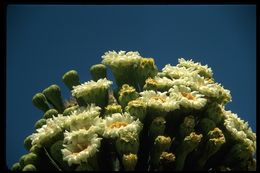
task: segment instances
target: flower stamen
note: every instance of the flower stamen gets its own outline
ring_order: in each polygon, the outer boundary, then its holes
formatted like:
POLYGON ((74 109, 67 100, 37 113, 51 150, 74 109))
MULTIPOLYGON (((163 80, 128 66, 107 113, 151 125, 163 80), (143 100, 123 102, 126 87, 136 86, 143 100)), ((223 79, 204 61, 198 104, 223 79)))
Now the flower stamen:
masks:
POLYGON ((115 122, 108 126, 110 128, 118 128, 123 127, 128 125, 129 124, 125 122, 121 122, 117 121, 118 122, 115 122))
POLYGON ((191 93, 181 92, 182 96, 186 97, 188 100, 195 100, 195 98, 191 93))

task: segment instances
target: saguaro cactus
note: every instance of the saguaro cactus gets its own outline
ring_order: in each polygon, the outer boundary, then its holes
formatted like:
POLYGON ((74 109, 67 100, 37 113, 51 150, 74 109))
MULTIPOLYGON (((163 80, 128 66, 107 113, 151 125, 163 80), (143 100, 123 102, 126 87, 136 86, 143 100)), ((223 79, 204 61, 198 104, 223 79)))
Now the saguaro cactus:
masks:
POLYGON ((96 64, 90 67, 91 80, 80 84, 79 75, 75 70, 68 71, 61 77, 64 84, 70 89, 73 99, 66 104, 63 103, 60 87, 56 85, 49 86, 40 93, 35 94, 32 100, 33 104, 45 113, 35 124, 35 131, 24 139, 24 146, 27 150, 28 154, 23 155, 18 162, 13 164, 12 171, 47 171, 51 170, 68 171, 83 171, 112 170, 129 171, 138 170, 157 171, 165 170, 169 171, 190 170, 213 170, 217 171, 234 170, 256 170, 256 161, 254 157, 256 150, 256 135, 245 121, 240 119, 238 115, 226 109, 225 106, 231 99, 230 91, 214 81, 212 69, 205 65, 181 58, 176 66, 168 64, 160 71, 156 66, 153 58, 144 58, 138 52, 114 51, 108 51, 102 57, 102 64, 96 64), (107 79, 106 70, 111 69, 117 86, 112 88, 113 81, 107 79))

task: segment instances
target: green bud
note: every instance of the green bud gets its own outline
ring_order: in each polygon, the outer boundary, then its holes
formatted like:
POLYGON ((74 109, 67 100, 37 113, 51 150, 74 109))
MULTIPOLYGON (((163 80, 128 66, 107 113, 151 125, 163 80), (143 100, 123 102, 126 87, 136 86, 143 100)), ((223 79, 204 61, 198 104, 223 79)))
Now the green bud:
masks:
POLYGON ((78 106, 73 106, 65 109, 63 113, 63 116, 68 116, 72 114, 74 110, 75 112, 76 108, 77 110, 79 106, 77 105, 78 106))
POLYGON ((77 72, 78 71, 72 70, 71 70, 67 72, 63 75, 62 80, 67 87, 71 90, 73 89, 73 85, 74 86, 80 85, 80 81, 79 76, 77 72))
POLYGON ((50 104, 53 105, 54 108, 58 110, 59 113, 62 113, 64 110, 63 99, 62 101, 61 92, 59 86, 54 84, 54 85, 49 86, 49 87, 44 90, 43 89, 43 93, 47 99, 50 104))
POLYGON ((174 163, 176 158, 174 154, 172 153, 166 152, 162 152, 161 156, 160 154, 159 163, 160 167, 159 171, 168 170, 166 171, 171 170, 173 169, 173 167, 174 163))
POLYGON ((121 105, 115 104, 116 103, 108 105, 105 107, 105 115, 107 116, 108 115, 112 115, 114 113, 122 113, 122 109, 121 105))
POLYGON ((33 145, 30 149, 29 152, 34 153, 37 155, 39 155, 41 153, 41 149, 43 149, 37 145, 33 145))
POLYGON ((136 99, 137 100, 133 100, 129 102, 128 101, 128 106, 126 106, 125 110, 130 113, 130 115, 137 118, 142 122, 144 121, 146 114, 146 105, 142 100, 136 99))
POLYGON ((199 135, 194 132, 193 132, 189 134, 191 135, 186 136, 177 150, 176 163, 176 169, 177 171, 181 171, 183 169, 187 155, 191 152, 196 148, 197 148, 203 136, 204 135, 200 134, 199 135))
POLYGON ((138 98, 139 96, 138 92, 136 92, 135 88, 131 86, 127 85, 129 84, 124 84, 120 90, 119 93, 119 97, 118 99, 120 104, 124 109, 127 105, 129 101, 130 102, 132 100, 134 100, 138 98))
POLYGON ((11 168, 11 171, 21 171, 21 167, 20 163, 16 162, 18 163, 13 164, 11 168))
POLYGON ((20 159, 20 165, 23 167, 26 165, 30 164, 37 165, 39 160, 38 156, 34 153, 30 153, 23 155, 20 159))
POLYGON ((57 141, 53 144, 51 145, 50 150, 50 154, 55 161, 59 163, 60 166, 61 164, 62 168, 64 168, 66 170, 68 170, 68 166, 67 162, 63 160, 63 156, 61 150, 61 149, 65 148, 63 146, 63 140, 59 140, 57 141))
POLYGON ((92 65, 90 69, 90 72, 93 80, 96 81, 99 79, 106 78, 106 66, 102 64, 95 64, 97 65, 92 65))
POLYGON ((145 81, 145 84, 143 88, 143 90, 152 90, 157 91, 157 87, 158 83, 157 84, 156 80, 153 79, 149 77, 149 79, 148 77, 145 81))
POLYGON ((188 135, 192 132, 194 131, 195 124, 195 120, 194 116, 190 115, 186 117, 185 117, 183 122, 180 126, 179 132, 180 134, 181 139, 182 139, 188 135))
POLYGON ((38 93, 34 95, 32 99, 32 101, 33 105, 44 112, 47 112, 45 111, 49 110, 49 108, 46 97, 41 93, 38 93))
POLYGON ((219 124, 224 118, 223 111, 223 109, 221 105, 215 102, 211 103, 208 107, 208 108, 205 112, 205 116, 215 122, 215 124, 219 124))
POLYGON ((200 130, 204 135, 208 133, 209 131, 213 130, 216 126, 215 122, 210 119, 206 118, 202 118, 199 122, 198 127, 200 130))
POLYGON ((122 154, 128 154, 130 153, 137 154, 139 147, 139 142, 138 137, 136 133, 128 132, 121 134, 119 138, 117 138, 116 143, 116 149, 119 155, 122 156, 124 155, 122 154))
POLYGON ((80 164, 80 166, 79 164, 75 170, 76 171, 95 171, 90 165, 84 162, 80 164))
POLYGON ((135 154, 129 153, 131 154, 124 154, 122 158, 122 162, 125 170, 127 171, 131 171, 135 170, 135 167, 137 163, 137 155, 135 154))
POLYGON ((149 133, 149 135, 153 141, 157 136, 162 135, 163 135, 163 134, 165 130, 166 125, 166 121, 164 117, 156 117, 152 122, 150 126, 149 133))
POLYGON ((240 166, 247 165, 248 164, 248 160, 252 157, 252 153, 248 144, 244 143, 238 143, 234 145, 233 145, 231 149, 227 154, 225 158, 225 163, 228 163, 226 164, 236 167, 236 166, 240 166))
POLYGON ((46 124, 46 119, 39 119, 35 124, 35 126, 34 124, 35 129, 41 128, 42 126, 46 124))
POLYGON ((222 132, 219 128, 215 128, 214 130, 208 132, 207 136, 207 140, 205 146, 203 148, 203 152, 202 156, 198 159, 198 163, 200 168, 203 168, 209 158, 216 153, 225 142, 225 138, 222 132))
POLYGON ((37 171, 36 167, 32 164, 29 164, 25 166, 22 170, 23 171, 37 171))
POLYGON ((191 132, 193 133, 189 133, 191 134, 187 136, 184 138, 184 140, 182 144, 183 144, 182 148, 185 149, 181 151, 184 151, 185 150, 185 152, 190 152, 196 148, 200 142, 202 137, 204 136, 201 134, 199 134, 199 135, 194 132, 191 132))
POLYGON ((145 80, 149 77, 153 77, 157 74, 158 70, 154 62, 154 59, 152 58, 142 58, 139 63, 139 65, 137 69, 138 75, 138 81, 141 88, 143 88, 144 84, 145 84, 145 80))
POLYGON ((170 137, 161 136, 157 136, 154 142, 155 151, 156 150, 160 152, 166 151, 169 150, 170 147, 172 142, 170 137))
POLYGON ((154 141, 154 147, 151 154, 151 165, 153 169, 157 169, 159 165, 160 157, 163 151, 169 150, 170 147, 172 142, 171 143, 171 138, 169 137, 162 136, 158 136, 154 141))
POLYGON ((58 111, 55 109, 50 109, 46 112, 45 113, 43 117, 44 118, 46 119, 53 118, 54 115, 54 117, 58 116, 58 111))
POLYGON ((24 146, 27 151, 29 151, 32 146, 31 141, 32 143, 31 136, 27 136, 24 141, 24 146))

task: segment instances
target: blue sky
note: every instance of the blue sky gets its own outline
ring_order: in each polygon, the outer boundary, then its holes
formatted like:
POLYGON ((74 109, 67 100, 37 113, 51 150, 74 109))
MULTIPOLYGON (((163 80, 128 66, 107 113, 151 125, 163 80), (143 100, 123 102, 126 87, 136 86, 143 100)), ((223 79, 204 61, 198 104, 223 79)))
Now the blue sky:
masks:
POLYGON ((6 130, 6 160, 9 167, 19 159, 26 151, 23 147, 24 138, 34 132, 34 123, 44 114, 32 105, 31 99, 35 93, 40 92, 51 84, 59 84, 64 98, 69 98, 70 93, 61 80, 62 75, 73 68, 79 72, 81 83, 91 79, 89 71, 90 66, 101 62, 101 57, 107 50, 114 50, 139 51, 142 56, 154 58, 159 69, 169 63, 176 66, 179 56, 209 65, 213 70, 215 80, 231 91, 233 101, 227 104, 226 108, 231 110, 249 123, 253 130, 256 131, 256 5, 203 5, 199 6, 175 5, 166 5, 162 6, 156 5, 127 6, 117 5, 98 6, 90 5, 85 6, 75 5, 10 5, 7 9, 7 89, 6 130))

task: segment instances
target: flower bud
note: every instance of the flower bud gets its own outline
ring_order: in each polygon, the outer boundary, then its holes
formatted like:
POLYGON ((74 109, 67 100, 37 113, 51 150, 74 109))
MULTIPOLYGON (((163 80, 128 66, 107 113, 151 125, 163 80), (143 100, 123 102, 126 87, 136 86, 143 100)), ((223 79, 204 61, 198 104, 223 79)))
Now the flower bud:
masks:
POLYGON ((24 147, 25 147, 28 152, 32 146, 31 141, 32 143, 31 136, 27 136, 24 141, 24 147))
POLYGON ((25 166, 22 170, 23 171, 37 171, 36 167, 32 164, 29 164, 25 166))
POLYGON ((216 126, 215 122, 208 118, 202 118, 199 122, 198 127, 201 132, 205 135, 210 131, 214 129, 216 126))
POLYGON ((126 132, 119 135, 121 136, 116 140, 116 149, 119 155, 122 156, 124 155, 122 154, 128 154, 130 153, 137 154, 139 147, 139 142, 138 137, 136 133, 128 132, 126 132))
POLYGON ((11 171, 21 171, 21 167, 19 162, 18 162, 14 164, 13 164, 11 168, 11 171))
POLYGON ((188 135, 192 132, 194 131, 195 124, 195 120, 194 116, 190 115, 186 117, 185 116, 183 123, 180 125, 179 132, 181 139, 182 139, 188 135))
POLYGON ((111 115, 115 113, 122 113, 122 109, 121 105, 120 105, 113 103, 114 104, 107 105, 105 108, 105 114, 106 116, 111 115))
POLYGON ((46 119, 39 119, 35 124, 35 126, 34 124, 35 129, 41 128, 42 126, 46 124, 46 119))
POLYGON ((166 121, 164 117, 156 117, 152 122, 150 126, 149 133, 149 135, 153 141, 157 136, 162 135, 163 135, 163 134, 165 130, 166 125, 166 121))
POLYGON ((171 143, 171 138, 169 137, 161 136, 157 136, 154 142, 154 145, 155 149, 161 152, 166 151, 170 148, 172 141, 171 143))
POLYGON ((34 95, 32 99, 32 101, 33 105, 44 112, 47 112, 45 111, 49 110, 49 108, 47 100, 45 96, 41 93, 38 93, 34 95))
POLYGON ((157 74, 158 70, 154 62, 154 59, 152 58, 142 58, 139 63, 139 65, 137 69, 138 75, 138 81, 141 88, 143 88, 144 84, 145 84, 145 80, 149 77, 153 77, 157 74))
POLYGON ((160 167, 159 171, 167 170, 168 171, 173 170, 173 166, 176 158, 174 154, 172 153, 166 152, 162 152, 161 156, 160 154, 159 163, 160 167))
POLYGON ((222 132, 219 128, 214 128, 213 130, 208 132, 206 139, 206 143, 202 150, 203 150, 202 156, 198 159, 199 168, 203 168, 209 158, 216 153, 225 142, 225 138, 222 132))
POLYGON ((142 122, 144 121, 146 114, 146 107, 145 103, 141 100, 135 99, 137 100, 133 100, 129 102, 128 101, 128 106, 126 106, 125 110, 130 113, 130 115, 137 118, 142 122))
POLYGON ((30 164, 37 165, 39 160, 39 159, 37 155, 33 153, 29 153, 25 155, 23 155, 20 159, 20 165, 23 167, 26 165, 30 164))
POLYGON ((124 154, 122 158, 122 162, 125 170, 127 171, 131 171, 135 170, 135 168, 137 161, 137 155, 135 154, 129 153, 131 154, 124 154))
POLYGON ((30 149, 29 151, 32 153, 36 153, 34 154, 38 155, 42 152, 41 151, 42 148, 37 145, 33 145, 30 149))
POLYGON ((60 87, 59 86, 54 84, 43 90, 43 93, 47 99, 50 104, 53 105, 54 108, 58 110, 59 113, 62 113, 64 109, 63 101, 61 95, 60 87))
POLYGON ((148 77, 145 81, 145 84, 143 88, 143 90, 152 90, 157 91, 157 84, 156 80, 153 79, 149 77, 149 79, 148 77))
POLYGON ((63 156, 61 150, 61 149, 65 148, 63 146, 63 140, 59 140, 57 141, 53 144, 51 145, 50 150, 50 154, 55 161, 59 163, 60 166, 61 164, 62 168, 64 168, 66 170, 68 170, 68 166, 67 162, 63 160, 63 156))
POLYGON ((130 100, 135 100, 139 96, 138 92, 136 92, 135 88, 131 86, 127 85, 129 84, 124 84, 120 90, 119 93, 119 98, 118 98, 120 105, 124 108, 127 106, 128 102, 132 101, 130 100))
POLYGON ((58 111, 55 109, 49 109, 48 112, 47 110, 43 116, 43 118, 48 119, 53 117, 54 115, 55 117, 58 116, 58 111))
POLYGON ((189 134, 191 135, 186 136, 177 150, 176 163, 176 170, 179 171, 183 169, 187 155, 191 152, 196 148, 197 148, 203 136, 204 135, 200 134, 199 135, 194 132, 193 132, 189 134))
POLYGON ((74 86, 80 85, 79 75, 78 75, 77 71, 73 70, 71 70, 67 72, 63 75, 62 80, 67 87, 71 90, 73 89, 73 85, 74 86))
POLYGON ((90 69, 90 72, 93 80, 96 81, 100 79, 106 78, 106 66, 102 64, 94 64, 96 65, 92 65, 90 69))
POLYGON ((75 106, 73 106, 65 109, 63 113, 63 116, 68 116, 72 114, 72 112, 79 108, 79 106, 77 105, 75 106))

